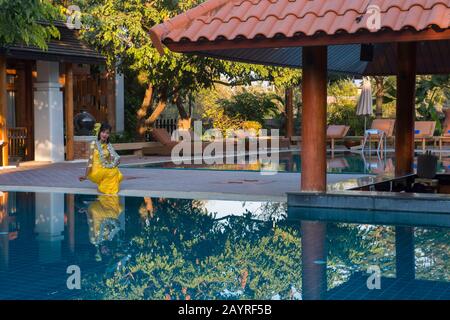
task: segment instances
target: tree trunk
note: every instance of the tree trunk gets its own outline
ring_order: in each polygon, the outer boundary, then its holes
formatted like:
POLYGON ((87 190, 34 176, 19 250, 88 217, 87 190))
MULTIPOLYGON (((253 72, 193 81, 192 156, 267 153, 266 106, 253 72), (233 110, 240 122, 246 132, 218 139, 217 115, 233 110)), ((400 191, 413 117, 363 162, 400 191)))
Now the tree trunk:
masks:
POLYGON ((159 99, 156 107, 148 119, 146 119, 145 124, 148 126, 153 126, 153 125, 156 121, 160 115, 165 109, 167 105, 167 90, 163 90, 159 99))
POLYGON ((147 129, 146 126, 146 118, 148 111, 150 108, 153 102, 153 87, 150 83, 145 91, 145 95, 142 103, 140 108, 138 109, 137 114, 137 125, 136 138, 139 140, 144 140, 145 138, 145 133, 147 129))
POLYGON ((384 77, 380 76, 376 76, 378 77, 373 77, 375 78, 376 86, 376 105, 375 114, 377 119, 383 118, 382 117, 382 109, 384 93, 384 77))
POLYGON ((182 120, 183 119, 188 119, 189 117, 186 111, 183 106, 183 100, 181 96, 179 95, 178 95, 175 100, 175 103, 177 107, 179 114, 182 120))

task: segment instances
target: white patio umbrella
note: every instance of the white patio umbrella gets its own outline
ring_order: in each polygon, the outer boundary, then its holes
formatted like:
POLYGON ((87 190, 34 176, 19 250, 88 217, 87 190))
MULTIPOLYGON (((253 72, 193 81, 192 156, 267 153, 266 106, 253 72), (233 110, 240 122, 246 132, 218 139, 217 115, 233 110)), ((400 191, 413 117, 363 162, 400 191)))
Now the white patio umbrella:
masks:
POLYGON ((364 132, 366 131, 366 127, 367 115, 371 116, 373 114, 372 105, 372 91, 371 84, 369 78, 365 77, 363 79, 363 83, 361 92, 360 96, 358 100, 357 107, 356 111, 357 115, 361 115, 364 116, 364 132))

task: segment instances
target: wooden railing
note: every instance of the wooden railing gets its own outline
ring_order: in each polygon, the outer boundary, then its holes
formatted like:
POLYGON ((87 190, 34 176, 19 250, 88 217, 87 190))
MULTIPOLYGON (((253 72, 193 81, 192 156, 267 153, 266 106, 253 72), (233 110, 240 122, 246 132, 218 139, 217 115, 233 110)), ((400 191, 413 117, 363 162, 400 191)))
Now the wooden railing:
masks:
POLYGON ((9 128, 7 129, 8 133, 9 149, 9 154, 10 156, 19 157, 25 157, 26 153, 27 128, 23 127, 17 127, 13 128, 9 128))
MULTIPOLYGON (((170 135, 172 135, 173 131, 177 129, 177 127, 178 119, 157 119, 154 126, 156 128, 163 128, 167 130, 170 135)), ((151 141, 152 140, 151 138, 150 129, 146 134, 146 139, 147 141, 151 141)))

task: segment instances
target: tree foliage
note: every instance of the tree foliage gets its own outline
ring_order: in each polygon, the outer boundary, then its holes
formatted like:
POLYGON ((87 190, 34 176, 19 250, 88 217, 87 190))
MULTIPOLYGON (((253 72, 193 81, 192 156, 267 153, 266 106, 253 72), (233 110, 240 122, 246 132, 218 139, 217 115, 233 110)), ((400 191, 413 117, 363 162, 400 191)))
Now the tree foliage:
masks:
POLYGON ((61 17, 59 7, 55 5, 49 0, 0 0, 0 47, 16 44, 21 44, 37 46, 42 49, 47 49, 47 42, 53 37, 59 37, 59 30, 53 25, 53 21, 61 17))
POLYGON ((149 36, 150 28, 202 2, 198 0, 177 1, 157 0, 150 2, 146 0, 131 0, 127 1, 115 0, 84 0, 83 5, 83 22, 88 28, 82 33, 85 39, 100 50, 106 56, 109 67, 113 69, 117 66, 122 70, 128 70, 134 73, 142 86, 147 88, 140 107, 136 106, 139 127, 144 127, 152 124, 164 109, 169 102, 178 106, 183 105, 189 95, 205 88, 210 88, 217 83, 222 83, 228 85, 242 85, 249 84, 253 81, 262 79, 272 81, 278 85, 288 85, 299 82, 300 76, 300 71, 230 62, 211 58, 185 54, 180 54, 165 50, 165 55, 161 56, 154 47, 149 36))

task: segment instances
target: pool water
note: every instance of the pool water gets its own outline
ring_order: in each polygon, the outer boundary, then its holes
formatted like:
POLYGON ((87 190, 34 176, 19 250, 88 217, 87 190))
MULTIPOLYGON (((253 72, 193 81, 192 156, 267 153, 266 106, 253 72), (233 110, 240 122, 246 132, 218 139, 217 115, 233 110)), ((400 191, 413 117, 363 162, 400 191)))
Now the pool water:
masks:
MULTIPOLYGON (((279 159, 278 163, 266 163, 260 160, 252 161, 247 156, 244 163, 238 164, 236 159, 230 158, 229 163, 221 158, 223 164, 207 164, 203 163, 199 164, 189 163, 175 164, 171 161, 167 162, 153 163, 133 165, 126 165, 123 167, 132 168, 173 169, 191 169, 208 170, 231 171, 264 171, 287 172, 300 172, 301 166, 301 158, 298 151, 287 151, 279 153, 279 159)), ((375 154, 367 154, 344 152, 346 153, 337 153, 333 156, 329 154, 327 160, 327 172, 333 174, 384 174, 393 173, 395 169, 395 164, 394 155, 389 153, 384 158, 375 154)), ((446 157, 438 161, 438 173, 450 172, 450 158, 446 157)))
POLYGON ((443 228, 357 224, 326 221, 301 221, 289 218, 286 203, 197 200, 156 198, 75 195, 52 193, 21 193, 5 192, 0 194, 0 299, 262 299, 450 299, 450 230, 443 228), (77 286, 77 267, 80 272, 79 290, 77 286))

